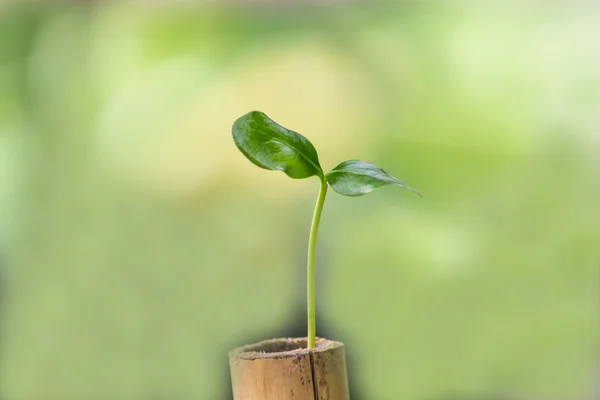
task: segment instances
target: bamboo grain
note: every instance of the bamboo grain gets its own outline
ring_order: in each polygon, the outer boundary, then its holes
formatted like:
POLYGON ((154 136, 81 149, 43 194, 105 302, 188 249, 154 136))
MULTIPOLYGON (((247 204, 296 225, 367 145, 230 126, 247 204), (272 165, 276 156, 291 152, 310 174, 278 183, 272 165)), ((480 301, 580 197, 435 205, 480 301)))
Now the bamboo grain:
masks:
POLYGON ((318 338, 315 349, 307 350, 305 337, 295 339, 273 339, 235 349, 229 353, 230 368, 234 400, 281 400, 285 399, 300 400, 349 400, 344 348, 343 343, 318 338))

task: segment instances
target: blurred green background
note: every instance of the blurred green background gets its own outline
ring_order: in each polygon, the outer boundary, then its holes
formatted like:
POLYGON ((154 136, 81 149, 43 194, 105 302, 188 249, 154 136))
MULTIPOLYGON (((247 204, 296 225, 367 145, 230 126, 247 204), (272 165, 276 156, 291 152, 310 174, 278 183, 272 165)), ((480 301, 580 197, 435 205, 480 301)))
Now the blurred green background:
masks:
POLYGON ((593 399, 598 382, 600 270, 600 40, 599 7, 588 1, 495 5, 472 2, 412 2, 393 4, 215 3, 104 2, 20 3, 0 5, 0 397, 12 400, 81 399, 228 399, 227 351, 238 345, 275 336, 299 335, 304 330, 305 250, 318 183, 312 179, 297 181, 253 167, 234 147, 229 128, 237 117, 256 108, 314 142, 325 170, 350 157, 374 162, 423 192, 424 199, 390 188, 356 200, 331 193, 325 205, 318 247, 317 333, 346 343, 354 400, 509 399, 564 400, 593 399))

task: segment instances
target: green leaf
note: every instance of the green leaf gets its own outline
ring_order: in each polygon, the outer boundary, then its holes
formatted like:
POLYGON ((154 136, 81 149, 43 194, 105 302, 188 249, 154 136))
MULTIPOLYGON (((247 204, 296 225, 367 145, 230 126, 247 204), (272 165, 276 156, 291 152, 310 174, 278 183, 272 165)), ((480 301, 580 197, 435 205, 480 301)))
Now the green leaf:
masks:
POLYGON ((316 175, 323 178, 323 172, 319 162, 316 150, 309 140, 297 132, 291 131, 275 122, 262 112, 258 111, 252 111, 237 119, 233 125, 232 132, 235 143, 238 148, 251 162, 260 167, 269 170, 281 170, 293 179, 302 179, 316 175))
POLYGON ((328 183, 335 191, 343 195, 350 196, 357 196, 365 194, 385 185, 393 185, 398 186, 413 192, 421 197, 421 193, 398 179, 390 175, 382 169, 372 164, 363 161, 355 160, 349 160, 341 163, 328 173, 326 177, 328 183))

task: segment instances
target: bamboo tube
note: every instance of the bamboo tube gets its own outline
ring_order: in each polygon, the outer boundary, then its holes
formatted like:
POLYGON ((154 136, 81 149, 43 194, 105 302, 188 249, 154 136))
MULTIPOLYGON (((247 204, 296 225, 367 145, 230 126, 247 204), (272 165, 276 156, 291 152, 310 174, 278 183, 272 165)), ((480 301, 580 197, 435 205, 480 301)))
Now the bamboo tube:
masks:
POLYGON ((315 349, 306 350, 306 338, 296 338, 294 339, 274 339, 261 342, 235 349, 229 353, 229 358, 234 400, 279 400, 283 399, 302 400, 349 400, 349 396, 343 343, 318 338, 315 349))

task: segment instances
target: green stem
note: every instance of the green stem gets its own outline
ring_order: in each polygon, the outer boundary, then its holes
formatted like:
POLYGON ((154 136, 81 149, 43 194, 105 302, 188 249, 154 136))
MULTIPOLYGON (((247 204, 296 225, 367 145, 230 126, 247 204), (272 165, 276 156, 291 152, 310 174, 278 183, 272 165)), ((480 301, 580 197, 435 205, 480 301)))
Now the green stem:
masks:
POLYGON ((321 215, 327 191, 327 183, 325 178, 321 178, 321 185, 314 211, 309 239, 307 265, 307 305, 308 327, 308 340, 307 345, 308 349, 313 349, 315 345, 316 332, 315 315, 315 251, 318 232, 321 215))

